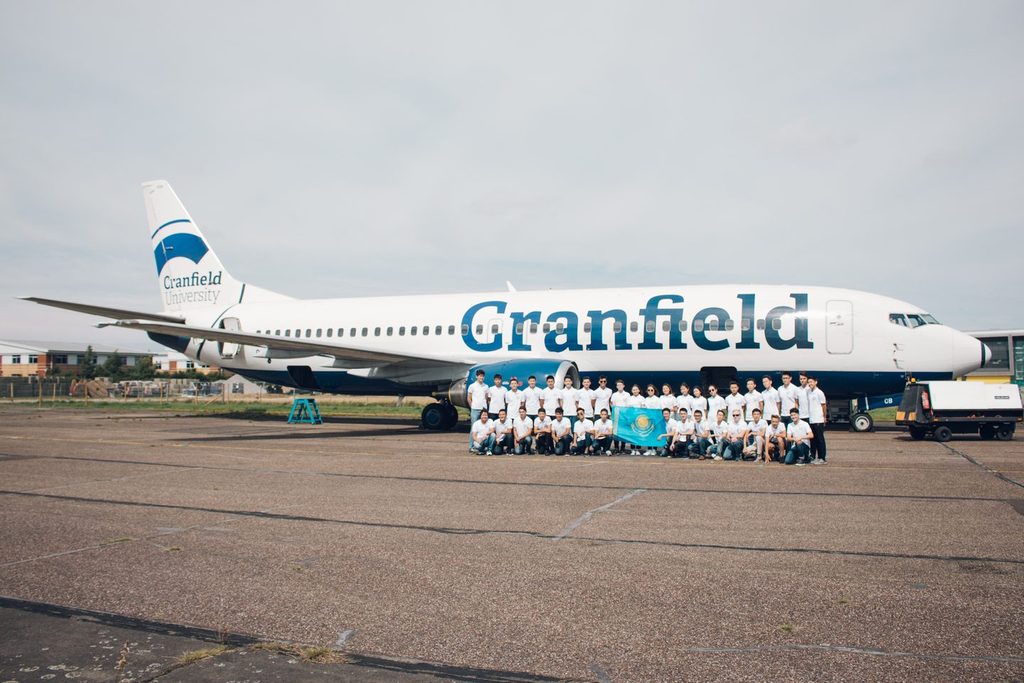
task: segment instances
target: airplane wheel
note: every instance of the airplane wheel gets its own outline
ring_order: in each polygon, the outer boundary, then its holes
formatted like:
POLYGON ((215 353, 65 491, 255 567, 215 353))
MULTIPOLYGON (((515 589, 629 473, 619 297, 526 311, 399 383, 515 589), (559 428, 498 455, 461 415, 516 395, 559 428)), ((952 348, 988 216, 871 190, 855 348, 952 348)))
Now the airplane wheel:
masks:
POLYGON ((909 427, 909 433, 912 439, 917 440, 921 440, 925 438, 927 431, 919 427, 909 427))
POLYGON ((873 427, 873 418, 867 413, 860 412, 852 416, 851 421, 851 427, 854 432, 869 432, 873 427))
POLYGON ((982 425, 979 429, 979 435, 982 440, 993 440, 996 436, 996 429, 994 425, 982 425))
POLYGON ((941 426, 934 429, 933 435, 936 441, 941 442, 948 442, 952 437, 952 432, 950 428, 945 426, 941 426))
POLYGON ((426 405, 421 414, 421 428, 429 430, 440 430, 445 429, 448 417, 444 405, 439 402, 426 405))
POLYGON ((1011 424, 1001 424, 996 427, 995 434, 996 439, 1005 441, 1012 440, 1013 438, 1015 427, 1011 424))
POLYGON ((444 429, 449 430, 453 429, 457 425, 459 417, 457 408, 453 405, 449 403, 444 403, 445 412, 446 416, 444 429))

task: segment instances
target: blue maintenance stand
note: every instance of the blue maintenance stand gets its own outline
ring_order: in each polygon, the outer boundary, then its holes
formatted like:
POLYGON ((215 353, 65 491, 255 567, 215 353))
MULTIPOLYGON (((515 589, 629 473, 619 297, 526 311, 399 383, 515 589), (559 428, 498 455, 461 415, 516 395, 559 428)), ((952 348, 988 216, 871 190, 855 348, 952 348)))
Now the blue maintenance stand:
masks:
POLYGON ((287 420, 289 424, 297 423, 322 424, 323 420, 321 416, 315 399, 309 398, 296 398, 293 402, 291 410, 287 420))

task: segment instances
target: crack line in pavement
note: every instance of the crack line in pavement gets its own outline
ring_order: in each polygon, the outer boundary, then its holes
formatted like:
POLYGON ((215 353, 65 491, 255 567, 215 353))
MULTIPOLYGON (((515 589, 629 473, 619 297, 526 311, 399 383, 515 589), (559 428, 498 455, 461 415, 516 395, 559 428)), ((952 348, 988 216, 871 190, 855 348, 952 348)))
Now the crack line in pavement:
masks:
POLYGON ((781 644, 775 645, 740 647, 706 648, 686 648, 676 651, 682 653, 705 654, 737 654, 758 653, 785 650, 792 650, 834 652, 896 658, 916 658, 934 660, 976 661, 1017 663, 1024 662, 1024 657, 1009 655, 968 655, 956 653, 947 654, 935 653, 922 653, 899 651, 890 651, 879 649, 823 644, 819 645, 799 644, 781 644))
MULTIPOLYGON (((244 510, 236 510, 169 504, 94 498, 0 490, 0 495, 42 498, 88 504, 109 505, 207 512, 270 520, 321 523, 377 528, 419 531, 455 535, 502 535, 525 536, 546 540, 554 540, 555 536, 536 531, 462 528, 351 520, 244 510)), ((747 546, 654 540, 572 536, 568 540, 615 544, 635 544, 679 548, 750 551, 755 552, 823 554, 838 556, 929 560, 936 561, 981 562, 1024 565, 1024 560, 1018 559, 977 556, 938 555, 793 547, 747 546)))
POLYGON ((585 512, 579 517, 568 525, 551 540, 556 541, 566 538, 576 529, 588 521, 596 514, 604 511, 618 504, 626 501, 646 491, 646 489, 639 488, 631 491, 610 502, 585 512))
POLYGON ((1019 487, 1024 488, 1024 483, 1019 482, 984 464, 971 456, 952 447, 942 442, 936 442, 949 451, 959 456, 974 465, 1000 479, 1004 481, 1019 487))
MULTIPOLYGON (((269 468, 246 468, 128 460, 117 460, 102 458, 48 455, 43 456, 25 455, 25 459, 50 459, 168 467, 173 468, 263 474, 277 474, 399 481, 529 487, 619 491, 628 488, 623 486, 594 484, 573 484, 549 482, 535 482, 385 475, 317 471, 313 470, 284 470, 269 468)), ((654 492, 667 492, 763 496, 795 496, 907 500, 966 502, 1005 502, 1005 498, 972 496, 889 494, 813 491, 756 491, 725 489, 647 486, 646 490, 654 492)))

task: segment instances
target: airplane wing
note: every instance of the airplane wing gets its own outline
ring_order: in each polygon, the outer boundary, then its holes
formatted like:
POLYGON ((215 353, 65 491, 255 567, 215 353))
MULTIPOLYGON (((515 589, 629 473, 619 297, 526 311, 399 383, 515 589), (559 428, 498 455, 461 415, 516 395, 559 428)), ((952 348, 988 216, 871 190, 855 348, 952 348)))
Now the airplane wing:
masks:
POLYGON ((414 362, 418 365, 431 364, 455 366, 465 364, 454 360, 387 352, 317 340, 268 335, 214 328, 199 327, 176 323, 144 320, 119 320, 111 323, 100 323, 100 327, 110 326, 148 331, 173 336, 188 337, 293 352, 303 352, 310 356, 318 355, 331 356, 340 361, 351 363, 364 363, 369 366, 414 362))
POLYGON ((184 323, 186 319, 176 316, 143 312, 72 302, 35 297, 21 297, 22 299, 44 305, 100 316, 120 319, 131 318, 178 323, 184 323))

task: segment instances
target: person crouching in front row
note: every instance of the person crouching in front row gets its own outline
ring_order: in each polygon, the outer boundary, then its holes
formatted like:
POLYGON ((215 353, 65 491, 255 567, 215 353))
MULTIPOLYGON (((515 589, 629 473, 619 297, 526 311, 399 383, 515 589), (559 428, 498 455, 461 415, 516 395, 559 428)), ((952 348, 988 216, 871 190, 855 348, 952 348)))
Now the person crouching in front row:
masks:
POLYGON ((533 422, 534 435, 536 444, 537 453, 549 456, 554 452, 553 429, 553 420, 548 416, 545 408, 541 407, 538 411, 537 417, 533 422))
POLYGON ((573 436, 571 448, 572 453, 578 455, 588 455, 592 453, 593 447, 594 425, 593 421, 586 417, 584 407, 577 408, 577 418, 573 430, 573 436))
POLYGON ((600 416, 594 425, 594 452, 599 455, 604 454, 611 455, 613 439, 613 424, 609 417, 609 413, 608 409, 602 408, 600 411, 600 416))
POLYGON ((790 412, 791 421, 787 429, 787 440, 790 446, 784 461, 785 465, 806 465, 810 458, 810 441, 814 436, 809 424, 801 419, 798 408, 793 408, 790 412))
POLYGON ((572 426, 570 420, 565 417, 562 407, 555 410, 555 419, 551 422, 552 436, 554 444, 554 453, 559 456, 568 455, 572 442, 572 426))
POLYGON ((748 430, 747 423, 743 421, 742 416, 741 408, 734 406, 732 414, 732 420, 728 422, 726 430, 725 443, 723 450, 723 456, 724 460, 734 460, 738 461, 742 459, 742 454, 745 438, 748 430))
POLYGON ((488 412, 484 409, 481 409, 478 419, 473 424, 470 431, 471 451, 476 454, 481 455, 492 455, 495 442, 494 432, 495 431, 493 422, 489 420, 488 412))
POLYGON ((515 455, 528 455, 532 452, 533 440, 534 420, 528 417, 527 410, 524 404, 520 403, 518 411, 519 415, 513 422, 513 446, 515 455))
POLYGON ((507 416, 507 411, 503 408, 498 411, 498 417, 495 423, 495 443, 493 449, 494 455, 501 455, 506 453, 511 455, 513 450, 513 420, 507 416))
POLYGON ((765 431, 765 462, 781 461, 786 452, 786 426, 782 424, 779 414, 776 414, 771 416, 771 421, 765 431))
POLYGON ((696 455, 700 460, 704 460, 712 444, 711 439, 711 423, 703 418, 703 409, 698 408, 694 410, 694 428, 693 441, 691 445, 691 456, 696 455))

